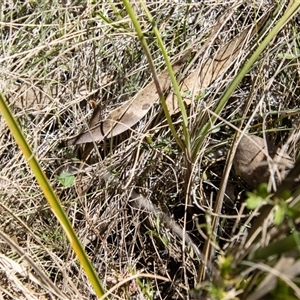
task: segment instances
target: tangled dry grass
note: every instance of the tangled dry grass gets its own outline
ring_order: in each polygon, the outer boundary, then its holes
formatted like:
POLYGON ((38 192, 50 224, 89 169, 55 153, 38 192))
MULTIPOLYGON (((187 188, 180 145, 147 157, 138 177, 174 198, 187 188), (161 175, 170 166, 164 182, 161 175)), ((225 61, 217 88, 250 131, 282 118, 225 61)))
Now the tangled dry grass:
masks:
MULTIPOLYGON (((246 104, 251 104, 244 121, 250 133, 264 133, 276 145, 285 145, 291 157, 297 157, 299 149, 299 16, 282 31, 236 90, 197 154, 197 160, 188 183, 185 156, 175 142, 158 103, 137 125, 119 136, 95 144, 87 158, 84 145, 59 148, 62 142, 86 129, 93 109, 89 101, 97 101, 103 118, 113 109, 132 97, 151 80, 147 62, 122 3, 113 2, 67 1, 49 3, 45 1, 2 1, 1 18, 2 47, 0 51, 0 77, 1 89, 65 209, 100 277, 106 290, 116 287, 109 299, 187 299, 194 296, 188 292, 199 283, 200 262, 195 253, 166 223, 164 216, 148 210, 146 205, 137 206, 132 193, 140 194, 183 229, 201 251, 210 232, 210 224, 214 211, 214 204, 220 185, 225 164, 225 159, 246 104), (76 180, 71 187, 63 186, 57 178, 63 171, 75 175, 76 180), (136 279, 136 274, 147 274, 136 279)), ((92 299, 96 298, 58 222, 53 215, 36 182, 4 122, 1 117, 0 169, 0 299, 92 299)), ((156 21, 170 56, 174 57, 190 47, 200 50, 212 29, 219 28, 201 57, 185 67, 189 73, 207 57, 250 25, 261 15, 274 11, 277 1, 192 1, 146 1, 156 21), (225 14, 229 16, 223 24, 219 23, 220 17, 225 14)), ((219 229, 213 241, 219 255, 241 238, 241 229, 250 215, 243 202, 247 187, 233 172, 226 183, 226 194, 218 221, 219 229)), ((197 130, 201 127, 205 113, 212 113, 218 99, 237 72, 250 50, 243 49, 232 66, 206 89, 202 96, 195 100, 189 109, 189 128, 192 139, 196 139, 197 130)), ((134 8, 141 23, 158 72, 164 69, 164 62, 149 24, 139 2, 133 2, 134 8)), ((200 299, 224 299, 211 289, 207 276, 200 287, 210 295, 200 299)), ((228 285, 226 299, 238 298, 240 292, 228 285)), ((176 114, 173 118, 177 131, 181 134, 180 116, 176 114)))

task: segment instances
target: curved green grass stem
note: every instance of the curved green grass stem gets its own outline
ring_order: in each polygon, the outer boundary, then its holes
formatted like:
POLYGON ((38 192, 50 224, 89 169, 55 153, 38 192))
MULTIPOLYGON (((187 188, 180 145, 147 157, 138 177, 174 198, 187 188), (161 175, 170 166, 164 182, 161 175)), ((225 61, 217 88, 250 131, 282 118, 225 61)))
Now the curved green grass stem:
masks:
POLYGON ((38 183, 42 190, 53 212, 59 221, 70 242, 72 247, 76 254, 90 282, 94 289, 97 296, 101 297, 104 293, 101 283, 78 238, 71 224, 71 223, 63 209, 57 196, 51 186, 44 172, 43 172, 39 163, 26 140, 23 133, 16 120, 12 114, 3 96, 0 91, 0 110, 3 116, 6 121, 11 132, 18 145, 22 151, 25 158, 36 178, 38 183))
POLYGON ((151 14, 143 0, 141 0, 141 3, 152 26, 155 35, 157 39, 158 46, 159 46, 162 52, 164 59, 173 87, 175 95, 176 95, 179 107, 183 122, 182 124, 183 128, 183 132, 185 140, 185 144, 187 152, 188 154, 190 150, 190 137, 188 127, 188 119, 186 109, 183 101, 178 83, 174 74, 172 66, 166 49, 159 30, 151 14))
POLYGON ((123 0, 124 5, 134 26, 137 35, 140 41, 146 56, 159 96, 166 118, 170 129, 176 141, 181 148, 186 154, 190 153, 190 138, 188 128, 188 120, 186 111, 183 100, 181 96, 180 90, 176 79, 165 47, 158 29, 151 14, 142 0, 141 3, 152 26, 155 35, 157 39, 157 43, 161 50, 166 64, 173 87, 175 93, 177 97, 180 110, 183 120, 182 124, 185 141, 183 142, 178 135, 174 127, 165 99, 158 80, 156 71, 151 54, 144 35, 139 22, 135 14, 133 9, 128 0, 123 0))
POLYGON ((228 87, 220 99, 214 111, 215 114, 212 115, 209 120, 200 130, 197 135, 197 137, 192 147, 192 162, 196 159, 198 151, 199 151, 206 136, 209 133, 218 117, 218 116, 222 111, 232 94, 237 87, 241 81, 251 68, 258 59, 261 54, 264 50, 278 33, 291 18, 296 14, 299 9, 300 3, 299 0, 293 2, 286 11, 282 17, 273 28, 270 32, 256 49, 249 59, 250 60, 246 61, 241 70, 228 87))

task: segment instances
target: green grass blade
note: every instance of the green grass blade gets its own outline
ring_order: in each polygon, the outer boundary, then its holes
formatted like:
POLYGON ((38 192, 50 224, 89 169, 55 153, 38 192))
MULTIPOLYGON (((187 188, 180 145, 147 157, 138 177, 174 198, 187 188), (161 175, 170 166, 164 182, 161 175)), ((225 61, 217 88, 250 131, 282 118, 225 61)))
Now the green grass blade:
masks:
POLYGON ((63 209, 57 196, 53 190, 39 164, 24 136, 22 131, 12 114, 3 96, 0 91, 0 110, 14 138, 22 151, 25 158, 36 178, 38 183, 42 190, 52 210, 58 219, 68 238, 88 278, 94 289, 97 296, 101 297, 104 293, 101 283, 79 240, 72 226, 63 209))
POLYGON ((142 29, 138 20, 131 5, 128 0, 123 0, 124 5, 131 20, 135 29, 137 35, 140 41, 148 61, 149 67, 153 76, 153 80, 154 80, 159 97, 165 114, 169 127, 176 141, 180 147, 184 150, 185 146, 182 141, 179 137, 174 127, 164 96, 161 90, 159 82, 157 76, 155 67, 152 59, 151 54, 144 35, 142 29))
POLYGON ((183 127, 183 131, 185 139, 185 145, 187 149, 187 153, 190 153, 190 136, 188 126, 188 119, 186 110, 184 102, 182 98, 179 86, 173 71, 173 69, 163 41, 159 30, 157 27, 156 23, 146 5, 143 0, 141 0, 142 5, 150 22, 152 25, 153 31, 157 39, 157 43, 160 48, 163 55, 166 66, 175 92, 183 121, 182 125, 183 127))
POLYGON ((288 9, 266 37, 256 49, 252 55, 249 59, 244 65, 238 74, 226 90, 219 101, 217 106, 215 109, 215 115, 211 116, 209 121, 200 130, 198 134, 192 149, 192 155, 193 159, 195 159, 200 148, 207 133, 211 130, 213 125, 217 119, 217 116, 220 114, 230 97, 241 81, 248 72, 253 65, 258 59, 261 54, 264 50, 283 27, 293 16, 298 10, 300 5, 300 1, 295 1, 288 9))
POLYGON ((253 253, 252 256, 254 260, 258 259, 259 260, 263 259, 267 259, 273 256, 273 255, 277 255, 279 256, 286 253, 291 251, 298 247, 299 247, 299 243, 300 233, 295 232, 286 237, 281 240, 277 241, 262 248, 260 248, 253 253))

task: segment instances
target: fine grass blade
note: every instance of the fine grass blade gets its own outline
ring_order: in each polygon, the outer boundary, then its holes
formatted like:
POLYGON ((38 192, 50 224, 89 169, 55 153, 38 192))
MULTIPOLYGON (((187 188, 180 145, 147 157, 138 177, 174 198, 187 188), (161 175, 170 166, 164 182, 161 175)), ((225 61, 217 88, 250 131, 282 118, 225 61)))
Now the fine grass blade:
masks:
POLYGON ((12 114, 2 94, 0 92, 0 110, 7 123, 8 126, 14 138, 22 151, 24 156, 36 178, 38 183, 44 194, 52 210, 58 219, 70 242, 72 247, 74 250, 94 289, 97 296, 101 297, 104 293, 101 283, 78 238, 71 224, 71 223, 63 209, 58 198, 47 179, 45 173, 43 172, 39 163, 26 140, 23 133, 16 120, 12 114))

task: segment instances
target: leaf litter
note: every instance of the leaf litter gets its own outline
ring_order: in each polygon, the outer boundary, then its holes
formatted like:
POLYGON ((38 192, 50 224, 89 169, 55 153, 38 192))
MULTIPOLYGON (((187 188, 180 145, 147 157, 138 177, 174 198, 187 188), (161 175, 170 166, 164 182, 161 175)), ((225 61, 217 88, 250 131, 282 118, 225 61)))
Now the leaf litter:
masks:
MULTIPOLYGON (((119 107, 110 112, 106 119, 101 121, 101 112, 99 106, 95 106, 94 112, 89 123, 89 129, 66 141, 65 146, 96 142, 116 136, 131 128, 142 119, 159 99, 154 81, 152 80, 146 87, 141 90, 132 98, 119 107)), ((240 50, 246 48, 247 44, 263 25, 267 16, 264 16, 258 23, 247 27, 237 36, 223 46, 218 49, 216 53, 212 55, 202 64, 201 64, 184 79, 180 85, 180 91, 187 106, 191 104, 191 99, 190 95, 197 95, 203 90, 207 88, 222 74, 228 69, 233 62, 240 54, 240 50)), ((166 103, 171 116, 175 114, 179 111, 177 96, 171 91, 166 98, 166 103)), ((158 77, 163 94, 170 88, 171 82, 168 71, 166 70, 158 75, 158 77)), ((181 72, 186 60, 187 55, 183 55, 183 57, 173 65, 173 70, 175 75, 181 72)))

